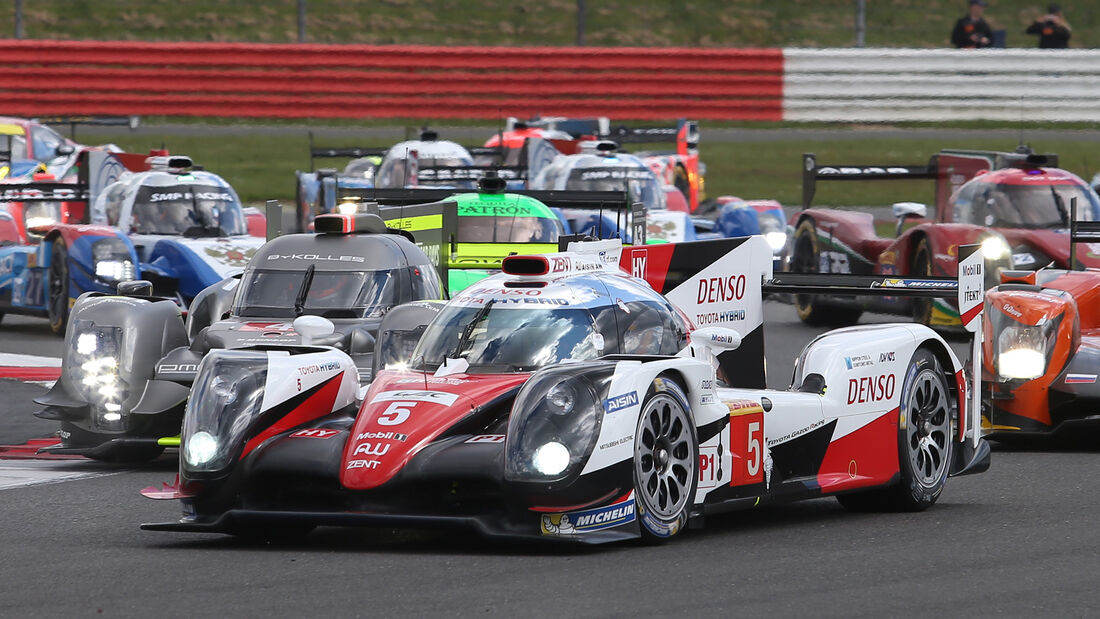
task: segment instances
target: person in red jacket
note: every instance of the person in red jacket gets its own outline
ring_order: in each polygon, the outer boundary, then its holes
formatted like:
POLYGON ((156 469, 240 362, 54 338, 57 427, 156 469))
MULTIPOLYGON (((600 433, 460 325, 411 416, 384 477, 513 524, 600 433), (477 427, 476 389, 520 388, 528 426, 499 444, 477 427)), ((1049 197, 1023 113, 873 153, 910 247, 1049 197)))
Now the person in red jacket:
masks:
POLYGON ((1062 14, 1060 6, 1052 2, 1048 7, 1047 14, 1038 19, 1027 28, 1025 34, 1039 34, 1039 48, 1046 49, 1061 49, 1068 48, 1068 41, 1071 36, 1071 28, 1062 14))
POLYGON ((983 15, 986 4, 985 0, 970 0, 968 14, 957 21, 952 32, 951 41, 957 48, 982 48, 990 46, 993 36, 992 30, 988 23, 984 20, 983 15))

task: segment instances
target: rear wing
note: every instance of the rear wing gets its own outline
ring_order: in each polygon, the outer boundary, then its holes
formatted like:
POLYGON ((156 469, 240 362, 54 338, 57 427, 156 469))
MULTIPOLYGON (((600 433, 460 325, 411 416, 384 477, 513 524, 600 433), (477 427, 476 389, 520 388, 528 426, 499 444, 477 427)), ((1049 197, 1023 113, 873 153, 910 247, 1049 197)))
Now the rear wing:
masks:
POLYGON ((63 183, 49 181, 45 182, 12 183, 0 185, 0 203, 9 202, 79 202, 88 200, 88 185, 79 183, 63 183))
POLYGON ((1077 219, 1077 198, 1070 198, 1070 219, 1069 223, 1070 239, 1070 253, 1069 266, 1072 271, 1080 268, 1077 256, 1077 242, 1094 243, 1100 243, 1100 221, 1083 221, 1077 219))
POLYGON ((320 158, 343 158, 384 157, 390 147, 377 148, 379 147, 317 147, 314 142, 314 136, 312 130, 308 134, 308 138, 310 157, 310 172, 315 171, 314 160, 320 158))
POLYGON ((140 116, 107 116, 103 117, 83 116, 56 116, 36 118, 37 122, 48 125, 69 125, 70 139, 76 141, 76 129, 77 125, 94 126, 124 126, 132 130, 136 129, 140 124, 140 116))
POLYGON ((1058 157, 1054 154, 1036 154, 1029 151, 1016 153, 988 151, 945 149, 931 156, 926 165, 867 164, 854 165, 846 164, 819 165, 813 153, 804 153, 802 163, 802 209, 810 208, 816 192, 816 184, 820 181, 872 181, 895 180, 936 180, 937 209, 945 205, 954 191, 964 183, 984 171, 1020 166, 1058 166, 1058 157))
POLYGON ((675 126, 628 127, 624 126, 615 127, 607 134, 598 137, 614 140, 620 144, 631 143, 674 142, 677 146, 677 153, 683 155, 696 154, 700 138, 699 122, 680 119, 675 126))

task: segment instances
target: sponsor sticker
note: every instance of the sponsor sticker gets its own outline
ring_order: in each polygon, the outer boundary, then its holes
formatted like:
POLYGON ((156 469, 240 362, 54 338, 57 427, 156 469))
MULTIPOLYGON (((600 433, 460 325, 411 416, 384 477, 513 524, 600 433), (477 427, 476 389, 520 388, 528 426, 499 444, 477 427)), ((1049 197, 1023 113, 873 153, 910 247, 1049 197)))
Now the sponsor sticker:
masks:
POLYGON ((860 367, 872 366, 874 362, 869 354, 862 354, 864 355, 852 356, 846 356, 845 361, 846 365, 849 370, 860 367))
POLYGON ((636 391, 627 393, 611 397, 603 401, 603 407, 606 414, 610 414, 622 409, 637 405, 638 401, 638 396, 636 391))
POLYGON ((466 443, 473 443, 471 444, 484 443, 495 444, 504 443, 505 439, 505 435, 501 434, 488 434, 484 435, 478 435, 464 441, 466 443))
POLYGON ((457 394, 436 391, 424 390, 396 390, 394 391, 386 391, 376 394, 370 402, 396 401, 394 400, 426 402, 449 406, 453 405, 458 398, 457 394))
POLYGON ((893 398, 896 384, 896 377, 892 374, 884 374, 875 376, 863 377, 856 379, 849 379, 847 404, 884 401, 893 398))
POLYGON ((635 503, 632 492, 624 499, 614 504, 597 508, 557 514, 545 514, 540 517, 540 528, 543 535, 572 535, 608 529, 635 521, 635 503))
POLYGON ((879 363, 886 362, 895 362, 895 352, 891 351, 889 352, 884 352, 880 353, 879 358, 879 363))
POLYGON ((292 438, 309 438, 328 439, 338 434, 338 430, 314 428, 296 431, 289 436, 292 438))
POLYGON ((1097 378, 1097 374, 1067 374, 1064 382, 1067 384, 1076 384, 1095 383, 1097 378))
POLYGON ((365 432, 361 433, 356 436, 356 441, 373 440, 393 440, 402 442, 406 441, 408 437, 406 434, 384 431, 375 431, 371 432, 365 432))

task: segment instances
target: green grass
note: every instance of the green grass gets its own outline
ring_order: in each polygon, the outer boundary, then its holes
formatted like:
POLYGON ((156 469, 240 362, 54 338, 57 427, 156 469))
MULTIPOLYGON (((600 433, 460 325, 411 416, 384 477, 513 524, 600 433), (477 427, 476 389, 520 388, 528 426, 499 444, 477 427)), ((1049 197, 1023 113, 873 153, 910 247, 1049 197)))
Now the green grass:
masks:
MULTIPOLYGON (((586 41, 588 45, 689 46, 849 46, 854 44, 855 1, 847 0, 587 0, 586 41)), ((308 0, 307 32, 309 41, 332 43, 484 45, 572 45, 576 37, 576 0, 320 0, 308 0)), ((25 35, 30 38, 290 42, 297 41, 297 0, 179 0, 153 3, 146 0, 35 0, 24 2, 25 35)), ((965 12, 965 0, 875 0, 866 2, 867 46, 944 47, 955 20, 965 12)), ((991 0, 985 16, 995 29, 1006 29, 1009 47, 1035 47, 1036 40, 1022 31, 1046 4, 1038 0, 991 0)), ((1100 38, 1100 13, 1092 3, 1064 3, 1066 17, 1074 30, 1072 44, 1076 47, 1096 47, 1100 38)), ((14 2, 6 1, 0 7, 0 24, 13 24, 14 2)))
MULTIPOLYGON (((801 200, 801 153, 814 152, 820 164, 924 164, 933 153, 943 148, 1014 150, 1017 142, 1007 139, 966 140, 962 139, 944 141, 920 139, 806 141, 779 138, 774 141, 746 144, 706 142, 701 147, 702 157, 708 168, 706 181, 708 196, 731 194, 747 199, 773 198, 788 206, 797 206, 801 200)), ((248 203, 270 199, 291 200, 294 195, 294 170, 309 168, 307 133, 282 135, 235 135, 223 137, 176 135, 136 136, 125 132, 96 136, 97 142, 114 142, 130 152, 141 152, 164 144, 174 153, 189 155, 208 169, 224 176, 248 203)), ((933 185, 930 181, 819 183, 815 205, 888 205, 897 201, 917 201, 933 204, 933 185)), ((1058 152, 1063 167, 1088 180, 1100 164, 1100 153, 1096 152, 1095 143, 1075 142, 1031 141, 1037 152, 1058 152)), ((380 140, 319 140, 318 144, 329 146, 354 145, 375 147, 389 144, 380 140)), ((319 161, 319 167, 343 167, 344 160, 319 161)))

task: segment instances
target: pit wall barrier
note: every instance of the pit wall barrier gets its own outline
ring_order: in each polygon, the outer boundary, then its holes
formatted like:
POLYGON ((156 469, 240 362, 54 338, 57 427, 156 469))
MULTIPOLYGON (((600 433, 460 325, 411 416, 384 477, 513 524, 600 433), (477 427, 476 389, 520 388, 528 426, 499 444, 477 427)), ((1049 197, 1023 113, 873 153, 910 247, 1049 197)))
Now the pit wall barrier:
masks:
POLYGON ((490 119, 529 115, 604 116, 620 119, 665 119, 688 117, 711 120, 859 122, 956 119, 1074 121, 1100 121, 1100 107, 1094 104, 1100 88, 1100 50, 718 49, 714 48, 476 47, 0 40, 2 115, 29 116, 76 115, 148 115, 277 118, 441 118, 490 119))

